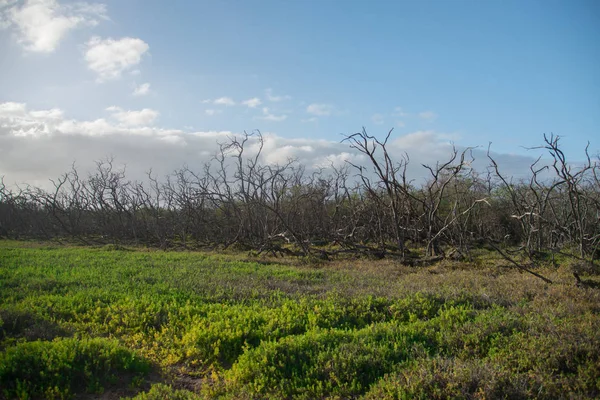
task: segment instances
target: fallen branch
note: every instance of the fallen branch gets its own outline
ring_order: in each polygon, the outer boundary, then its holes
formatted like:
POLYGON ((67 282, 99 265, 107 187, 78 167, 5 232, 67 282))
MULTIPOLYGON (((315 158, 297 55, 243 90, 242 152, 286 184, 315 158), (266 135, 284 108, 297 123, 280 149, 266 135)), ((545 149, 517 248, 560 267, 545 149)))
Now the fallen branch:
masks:
POLYGON ((545 282, 550 284, 554 283, 551 280, 535 272, 520 264, 515 261, 503 251, 492 243, 491 241, 488 241, 488 244, 496 251, 506 260, 512 264, 519 269, 535 276, 541 279, 545 282))

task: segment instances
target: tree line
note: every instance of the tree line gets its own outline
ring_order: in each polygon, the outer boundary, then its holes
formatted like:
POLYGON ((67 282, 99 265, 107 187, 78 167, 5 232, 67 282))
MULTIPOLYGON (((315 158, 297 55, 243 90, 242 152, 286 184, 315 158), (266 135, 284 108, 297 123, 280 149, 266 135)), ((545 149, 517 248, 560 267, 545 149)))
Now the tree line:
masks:
POLYGON ((117 168, 110 159, 97 162, 94 171, 82 177, 75 167, 52 182, 52 191, 33 186, 9 187, 0 180, 0 236, 8 238, 67 239, 89 244, 100 243, 138 244, 166 248, 176 246, 226 248, 231 246, 276 254, 284 253, 325 257, 343 253, 414 259, 414 248, 424 248, 424 258, 468 257, 472 248, 490 246, 511 261, 515 251, 532 259, 544 253, 564 253, 591 263, 598 256, 600 243, 600 157, 591 158, 586 147, 584 164, 570 165, 560 147, 558 135, 544 136, 543 148, 549 153, 551 163, 542 165, 540 158, 531 164, 528 178, 517 181, 504 175, 488 149, 489 168, 481 174, 472 168, 472 149, 453 150, 447 159, 434 165, 423 165, 428 178, 423 185, 415 185, 407 176, 408 155, 394 156, 388 146, 389 133, 383 140, 362 131, 345 137, 344 141, 366 157, 367 166, 347 162, 345 166, 310 171, 293 159, 280 165, 261 163, 261 154, 264 141, 260 132, 247 133, 221 144, 215 157, 198 171, 185 166, 162 179, 149 172, 146 182, 128 180, 124 168, 117 168), (248 152, 249 145, 258 145, 258 151, 248 152))

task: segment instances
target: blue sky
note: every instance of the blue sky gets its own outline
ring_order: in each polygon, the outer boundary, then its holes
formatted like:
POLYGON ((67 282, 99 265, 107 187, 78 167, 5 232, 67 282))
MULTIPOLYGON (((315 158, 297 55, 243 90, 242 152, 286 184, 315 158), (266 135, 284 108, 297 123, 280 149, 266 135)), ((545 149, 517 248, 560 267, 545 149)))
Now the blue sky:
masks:
MULTIPOLYGON (((594 0, 554 1, 475 1, 455 0, 433 1, 260 1, 196 1, 122 0, 81 3, 62 0, 0 1, 0 104, 5 104, 4 118, 11 121, 12 140, 5 144, 4 156, 16 160, 28 145, 38 149, 68 142, 56 136, 69 130, 73 144, 80 129, 90 136, 118 137, 143 129, 154 132, 140 148, 151 146, 152 138, 172 132, 185 139, 187 133, 232 132, 257 129, 277 137, 281 146, 325 146, 332 155, 340 153, 321 141, 339 142, 342 133, 352 133, 364 126, 373 134, 382 135, 394 127, 394 137, 417 153, 433 140, 442 146, 453 140, 459 146, 486 146, 490 140, 496 153, 529 155, 522 147, 540 144, 543 132, 561 135, 566 153, 578 158, 588 140, 594 153, 600 149, 600 2, 594 0), (38 124, 47 135, 41 142, 39 135, 18 135, 24 125, 38 124), (50 120, 39 116, 50 110, 58 110, 61 116, 50 120), (21 122, 15 125, 16 112, 21 122)), ((75 159, 99 156, 75 147, 47 163, 69 164, 75 159)), ((99 148, 112 154, 120 150, 121 142, 105 140, 99 148)), ((0 163, 0 174, 19 173, 19 167, 0 163)), ((157 160, 150 151, 146 163, 157 160)), ((130 157, 122 148, 120 158, 130 157)))

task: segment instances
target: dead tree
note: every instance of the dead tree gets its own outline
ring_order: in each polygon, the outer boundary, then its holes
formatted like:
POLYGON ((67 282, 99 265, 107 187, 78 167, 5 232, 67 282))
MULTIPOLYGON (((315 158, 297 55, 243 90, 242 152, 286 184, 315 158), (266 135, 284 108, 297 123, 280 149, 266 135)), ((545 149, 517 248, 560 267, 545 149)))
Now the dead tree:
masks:
MULTIPOLYGON (((372 183, 364 167, 350 163, 358 172, 358 177, 363 182, 363 187, 373 200, 385 207, 390 211, 392 217, 394 237, 398 252, 405 254, 405 234, 407 227, 402 223, 409 218, 407 214, 409 197, 408 184, 406 178, 406 167, 408 163, 408 157, 404 158, 397 162, 393 161, 386 146, 393 130, 390 130, 383 141, 367 133, 365 128, 360 132, 346 136, 343 141, 349 142, 351 147, 368 157, 377 181, 372 183), (385 196, 378 191, 381 186, 384 190, 385 196)), ((380 234, 380 245, 384 248, 385 238, 380 234)))

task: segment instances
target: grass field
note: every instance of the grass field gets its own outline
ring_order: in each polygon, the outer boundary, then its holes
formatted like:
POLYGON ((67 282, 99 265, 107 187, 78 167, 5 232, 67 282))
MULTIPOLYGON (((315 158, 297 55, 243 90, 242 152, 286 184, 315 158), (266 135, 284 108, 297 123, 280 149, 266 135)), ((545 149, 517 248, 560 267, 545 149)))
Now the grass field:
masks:
POLYGON ((600 290, 593 287, 577 288, 567 265, 539 269, 556 283, 550 284, 507 267, 483 250, 471 264, 445 261, 430 267, 406 267, 391 261, 352 260, 313 264, 300 260, 252 259, 244 255, 154 251, 113 247, 87 248, 0 241, 0 398, 30 398, 243 399, 290 399, 533 398, 600 398, 600 290))

